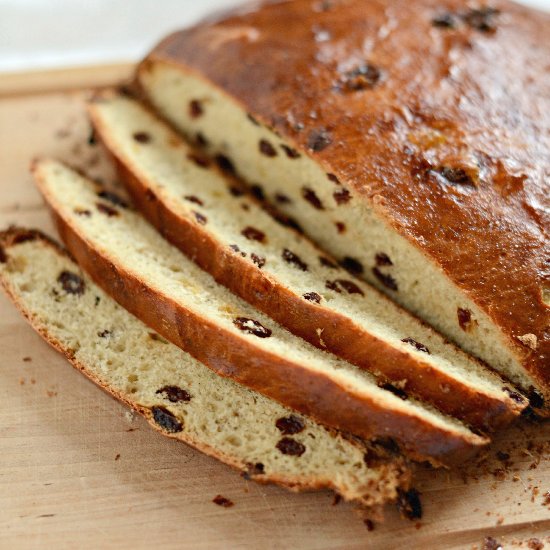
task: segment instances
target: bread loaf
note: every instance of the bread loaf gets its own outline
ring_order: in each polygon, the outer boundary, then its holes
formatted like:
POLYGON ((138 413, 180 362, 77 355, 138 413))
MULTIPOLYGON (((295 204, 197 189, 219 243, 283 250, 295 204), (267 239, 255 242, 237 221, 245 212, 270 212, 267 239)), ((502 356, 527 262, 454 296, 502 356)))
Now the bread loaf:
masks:
POLYGON ((236 468, 255 481, 276 483, 294 490, 332 488, 346 499, 368 506, 376 506, 396 498, 398 491, 407 489, 410 473, 403 459, 393 455, 380 445, 347 439, 228 379, 219 377, 190 356, 165 340, 118 305, 89 279, 61 248, 39 232, 21 229, 14 229, 0 233, 0 283, 36 331, 79 370, 102 388, 146 417, 150 424, 166 436, 182 441, 236 468))
POLYGON ((477 8, 458 0, 311 1, 271 2, 169 36, 141 64, 137 78, 147 98, 165 118, 238 171, 255 189, 280 207, 323 247, 392 297, 529 392, 532 406, 544 415, 550 411, 550 258, 549 227, 550 76, 548 72, 550 15, 501 0, 477 8))
MULTIPOLYGON (((161 237, 145 220, 129 209, 119 197, 97 186, 56 161, 42 161, 34 165, 34 174, 40 190, 51 208, 60 234, 68 249, 85 271, 119 303, 155 330, 221 375, 231 378, 323 423, 365 438, 377 437, 394 438, 411 456, 439 463, 465 459, 488 443, 488 439, 472 432, 463 424, 412 398, 404 400, 378 386, 373 376, 297 338, 224 288, 161 237)), ((197 224, 207 223, 207 215, 197 210, 195 218, 197 224)))
POLYGON ((296 334, 312 343, 382 377, 386 387, 403 396, 412 395, 430 402, 444 412, 457 417, 483 431, 509 423, 527 403, 501 379, 459 350, 373 288, 349 274, 332 259, 291 228, 282 226, 248 196, 243 194, 233 179, 227 179, 212 161, 197 153, 156 117, 135 101, 126 97, 105 94, 88 107, 97 133, 110 151, 137 206, 157 229, 218 281, 296 334), (195 212, 200 212, 208 221, 204 224, 196 223, 195 212), (139 135, 148 135, 148 140, 135 140, 139 135))

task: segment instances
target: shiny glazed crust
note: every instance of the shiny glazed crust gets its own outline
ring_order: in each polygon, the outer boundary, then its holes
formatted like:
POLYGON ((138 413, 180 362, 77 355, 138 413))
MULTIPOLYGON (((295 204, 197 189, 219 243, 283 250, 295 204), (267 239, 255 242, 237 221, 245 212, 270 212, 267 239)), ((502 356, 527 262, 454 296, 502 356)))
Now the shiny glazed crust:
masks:
POLYGON ((42 166, 47 167, 47 163, 34 165, 34 175, 39 188, 50 207, 60 235, 68 250, 80 265, 100 287, 125 308, 164 337, 190 354, 220 375, 228 377, 309 416, 326 425, 346 431, 366 439, 382 436, 394 438, 411 457, 421 460, 430 460, 434 465, 458 463, 471 457, 490 441, 486 438, 471 433, 440 427, 405 412, 395 411, 365 395, 357 395, 324 376, 279 355, 275 355, 254 345, 250 340, 241 338, 176 302, 167 294, 154 290, 133 274, 111 261, 105 251, 95 249, 89 241, 73 227, 71 220, 62 218, 58 212, 58 199, 48 191, 42 166), (299 379, 300 383, 288 383, 299 379))
MULTIPOLYGON (((450 376, 442 370, 437 370, 420 358, 396 348, 386 341, 371 334, 348 317, 326 308, 305 300, 287 288, 275 277, 258 268, 239 254, 232 253, 206 228, 181 215, 164 199, 155 195, 150 183, 116 146, 102 120, 100 107, 90 104, 89 111, 95 128, 111 155, 135 205, 154 226, 173 244, 178 247, 219 282, 250 303, 315 346, 326 349, 355 364, 393 381, 407 380, 406 391, 432 403, 443 412, 461 419, 479 430, 493 430, 512 422, 526 405, 510 399, 504 392, 500 396, 484 394, 450 376)), ((174 135, 174 143, 178 143, 178 138, 174 135)))
POLYGON ((292 2, 269 3, 168 36, 150 55, 140 68, 161 60, 198 75, 223 90, 253 116, 337 176, 405 238, 436 264, 441 271, 499 327, 522 366, 550 394, 550 312, 546 301, 550 293, 548 187, 550 107, 550 79, 548 71, 550 16, 504 1, 490 2, 494 13, 477 15, 459 0, 434 1, 297 0, 292 2), (372 88, 356 93, 346 90, 345 72, 366 59, 381 69, 380 79, 372 88), (420 137, 430 133, 443 133, 445 139, 435 160, 420 137), (321 31, 331 34, 330 45, 318 38, 321 31), (327 138, 312 144, 312 135, 322 132, 327 138), (441 176, 444 167, 455 169, 448 180, 441 176), (213 37, 230 37, 216 45, 213 37), (357 163, 357 147, 363 161, 357 163))

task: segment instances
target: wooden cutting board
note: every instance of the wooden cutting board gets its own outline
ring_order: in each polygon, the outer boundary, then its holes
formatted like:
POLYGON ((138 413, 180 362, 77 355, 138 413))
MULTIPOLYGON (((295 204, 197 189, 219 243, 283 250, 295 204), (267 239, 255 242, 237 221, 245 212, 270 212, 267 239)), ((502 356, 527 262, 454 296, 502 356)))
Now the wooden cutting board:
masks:
MULTIPOLYGON (((418 468, 416 487, 421 491, 424 514, 419 522, 404 521, 393 507, 388 507, 385 522, 370 532, 352 506, 343 503, 333 506, 333 496, 327 492, 296 494, 271 486, 261 486, 244 480, 238 473, 180 443, 162 437, 70 367, 35 334, 7 300, 0 295, 0 548, 182 548, 381 548, 434 549, 483 548, 485 537, 492 537, 506 547, 539 548, 528 539, 535 537, 550 550, 550 424, 524 423, 502 435, 481 466, 470 464, 455 473, 418 468), (222 508, 211 502, 218 493, 234 501, 233 508, 222 508)), ((90 131, 83 104, 92 88, 120 82, 131 73, 129 65, 101 67, 21 75, 0 75, 0 228, 14 223, 53 231, 46 211, 27 171, 33 157, 52 155, 82 168, 96 177, 111 178, 112 174, 97 145, 88 145, 90 131)))

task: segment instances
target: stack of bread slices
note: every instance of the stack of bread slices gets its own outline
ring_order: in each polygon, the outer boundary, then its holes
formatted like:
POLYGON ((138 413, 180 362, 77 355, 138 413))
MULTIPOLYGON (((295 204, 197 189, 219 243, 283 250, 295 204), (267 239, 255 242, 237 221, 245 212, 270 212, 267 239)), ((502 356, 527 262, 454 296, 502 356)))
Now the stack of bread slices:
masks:
MULTIPOLYGON (((520 353, 506 341, 506 333, 471 296, 454 287, 446 302, 437 302, 451 282, 426 259, 423 269, 434 285, 419 289, 404 259, 420 253, 392 224, 380 220, 381 193, 359 202, 350 200, 357 193, 343 173, 327 172, 328 160, 315 155, 329 145, 328 130, 306 145, 284 138, 263 119, 262 104, 252 117, 243 107, 246 85, 241 83, 231 99, 206 69, 199 75, 191 50, 209 36, 213 44, 244 40, 255 26, 270 26, 265 17, 241 27, 234 24, 244 14, 170 38, 139 67, 140 97, 107 90, 89 104, 89 114, 97 135, 115 163, 128 195, 122 196, 55 160, 38 160, 32 168, 39 190, 50 207, 66 251, 38 231, 11 228, 0 235, 0 281, 34 328, 88 377, 145 416, 155 428, 237 468, 256 481, 277 483, 294 489, 331 488, 344 498, 372 508, 410 494, 410 461, 428 461, 435 466, 451 466, 466 460, 490 443, 491 434, 515 421, 526 410, 547 414, 548 377, 544 370, 546 340, 531 327, 518 342, 533 347, 533 354, 520 353), (331 241, 332 209, 325 207, 329 196, 349 210, 335 229, 342 236, 350 224, 361 224, 366 233, 352 232, 339 250, 340 237, 331 241), (430 303, 427 320, 482 359, 469 355, 397 302, 421 315, 430 303), (448 308, 458 304, 459 333, 449 329, 448 308), (373 269, 365 270, 365 254, 374 257, 373 269), (296 208, 296 197, 302 196, 308 206, 296 208)), ((299 9, 300 2, 263 7, 260 11, 299 9)))

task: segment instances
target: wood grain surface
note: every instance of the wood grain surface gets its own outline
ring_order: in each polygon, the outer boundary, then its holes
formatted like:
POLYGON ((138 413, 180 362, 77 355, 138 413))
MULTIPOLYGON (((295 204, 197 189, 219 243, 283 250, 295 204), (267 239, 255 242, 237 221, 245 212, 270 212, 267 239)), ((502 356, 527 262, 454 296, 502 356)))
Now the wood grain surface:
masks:
MULTIPOLYGON (((1 549, 38 548, 182 548, 319 549, 323 548, 430 549, 484 548, 486 537, 493 537, 505 548, 537 548, 534 538, 550 550, 550 425, 526 421, 501 435, 481 464, 466 464, 459 472, 436 471, 418 467, 416 487, 421 491, 424 514, 419 523, 401 519, 395 507, 387 507, 385 521, 369 531, 358 512, 348 504, 333 505, 333 496, 327 492, 296 494, 271 486, 259 486, 240 477, 238 473, 184 445, 161 436, 71 368, 33 332, 4 296, 0 296, 0 539, 1 549), (231 509, 217 506, 211 500, 219 493, 236 503, 231 509)), ((90 130, 83 106, 91 91, 79 89, 118 82, 129 74, 129 66, 113 66, 0 77, 0 228, 13 224, 37 227, 53 232, 48 215, 27 171, 30 160, 38 156, 54 156, 88 171, 93 177, 114 178, 97 145, 88 145, 90 130)))

